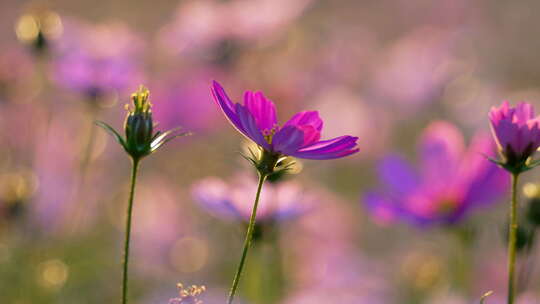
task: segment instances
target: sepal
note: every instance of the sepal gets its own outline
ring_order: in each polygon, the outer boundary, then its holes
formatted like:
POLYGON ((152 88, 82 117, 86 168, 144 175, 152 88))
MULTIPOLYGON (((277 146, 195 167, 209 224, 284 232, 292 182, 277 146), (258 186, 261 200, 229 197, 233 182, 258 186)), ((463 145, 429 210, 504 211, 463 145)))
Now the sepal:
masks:
POLYGON ((95 124, 100 127, 102 128, 110 134, 123 148, 127 150, 126 143, 125 141, 119 133, 112 127, 106 123, 101 121, 95 121, 95 124))

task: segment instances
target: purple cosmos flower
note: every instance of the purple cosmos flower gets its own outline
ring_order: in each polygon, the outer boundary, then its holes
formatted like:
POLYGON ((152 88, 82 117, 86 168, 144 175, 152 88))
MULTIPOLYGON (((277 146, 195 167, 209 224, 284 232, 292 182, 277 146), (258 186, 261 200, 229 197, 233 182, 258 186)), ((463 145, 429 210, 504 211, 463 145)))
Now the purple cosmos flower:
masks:
MULTIPOLYGON (((209 177, 198 182, 193 186, 192 191, 193 198, 204 208, 216 217, 243 221, 248 222, 249 220, 252 206, 249 202, 254 195, 256 190, 256 181, 248 175, 240 175, 233 179, 237 182, 233 184, 228 184, 216 177, 209 177)), ((314 203, 314 198, 304 193, 302 189, 297 183, 291 182, 281 182, 277 183, 267 183, 261 194, 261 199, 257 215, 257 221, 262 222, 266 222, 281 221, 295 218, 305 213, 313 207, 314 203)))
POLYGON ((357 147, 357 137, 349 136, 342 136, 327 140, 320 141, 323 122, 316 111, 304 111, 296 114, 290 120, 280 127, 277 122, 276 110, 273 102, 265 97, 261 92, 246 91, 244 95, 244 105, 232 102, 220 84, 214 81, 212 91, 214 98, 228 119, 238 131, 259 145, 266 151, 276 155, 286 155, 308 159, 332 159, 344 157, 360 151, 357 147))
POLYGON ((515 108, 511 108, 508 101, 504 101, 499 108, 493 107, 489 113, 492 132, 503 159, 502 166, 515 168, 523 166, 529 157, 533 155, 540 145, 540 116, 535 117, 533 107, 530 103, 520 102, 515 108))
POLYGON ((91 97, 117 93, 121 94, 136 87, 143 79, 142 70, 139 64, 142 60, 143 46, 141 39, 125 26, 117 23, 113 24, 89 25, 67 20, 70 26, 66 26, 66 32, 58 42, 53 68, 54 78, 59 85, 79 92, 91 97))
POLYGON ((416 170, 408 163, 399 156, 388 156, 379 164, 379 175, 385 186, 384 192, 380 191, 369 192, 364 196, 364 201, 370 211, 381 221, 391 221, 397 218, 401 218, 418 225, 441 224, 451 224, 463 218, 469 211, 475 207, 494 202, 507 190, 508 184, 505 172, 494 164, 485 161, 483 155, 491 152, 492 145, 487 135, 479 134, 473 140, 468 149, 465 149, 462 136, 455 126, 445 122, 434 122, 425 130, 419 145, 420 163, 420 169, 416 170))

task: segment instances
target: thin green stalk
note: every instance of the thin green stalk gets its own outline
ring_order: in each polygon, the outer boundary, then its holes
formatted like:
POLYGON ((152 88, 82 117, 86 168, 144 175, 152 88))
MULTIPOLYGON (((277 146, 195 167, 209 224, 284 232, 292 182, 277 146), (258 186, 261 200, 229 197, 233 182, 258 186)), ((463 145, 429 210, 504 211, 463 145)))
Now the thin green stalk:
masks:
POLYGON ((253 233, 255 226, 256 218, 256 214, 260 196, 263 184, 266 179, 267 175, 265 174, 259 174, 259 179, 257 191, 255 200, 250 219, 244 243, 243 251, 237 271, 235 275, 229 295, 227 303, 230 304, 232 303, 239 283, 240 278, 252 239, 253 233))
POLYGON ((131 228, 132 216, 133 202, 135 191, 136 180, 139 163, 139 159, 133 157, 133 162, 131 180, 130 197, 129 195, 128 207, 126 217, 126 233, 124 249, 123 273, 122 290, 122 304, 127 304, 127 296, 128 274, 128 268, 129 256, 130 242, 131 228))
POLYGON ((515 276, 516 248, 517 230, 518 226, 517 219, 517 187, 519 175, 518 173, 512 173, 512 189, 510 211, 509 235, 508 258, 508 297, 507 304, 514 304, 515 292, 515 276))

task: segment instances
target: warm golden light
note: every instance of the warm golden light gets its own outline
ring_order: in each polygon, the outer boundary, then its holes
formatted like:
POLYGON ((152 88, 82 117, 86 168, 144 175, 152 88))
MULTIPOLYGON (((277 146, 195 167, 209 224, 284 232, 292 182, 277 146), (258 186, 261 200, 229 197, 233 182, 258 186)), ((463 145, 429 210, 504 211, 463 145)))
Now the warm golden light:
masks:
POLYGON ((59 288, 63 286, 67 280, 69 274, 69 270, 67 265, 58 259, 54 259, 43 262, 38 268, 39 271, 38 276, 38 280, 40 284, 44 287, 49 288, 59 288))
POLYGON ((523 191, 524 195, 530 198, 536 197, 540 195, 540 190, 537 184, 532 183, 528 182, 530 183, 526 183, 523 187, 523 191))
POLYGON ((44 10, 39 12, 23 14, 16 22, 15 29, 16 34, 19 40, 25 43, 31 43, 35 41, 41 33, 48 39, 54 39, 59 37, 63 33, 63 28, 60 16, 52 11, 44 10))

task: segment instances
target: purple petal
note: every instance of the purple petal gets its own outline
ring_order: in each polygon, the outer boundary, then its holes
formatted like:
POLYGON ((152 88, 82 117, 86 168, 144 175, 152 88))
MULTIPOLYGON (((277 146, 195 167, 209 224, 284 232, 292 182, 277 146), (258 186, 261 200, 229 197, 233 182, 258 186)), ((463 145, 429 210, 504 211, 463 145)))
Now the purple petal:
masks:
POLYGON ((459 179, 465 181, 467 188, 463 200, 463 206, 482 205, 492 203, 503 196, 508 191, 509 185, 509 179, 506 171, 485 159, 484 155, 488 155, 493 154, 494 147, 488 135, 480 134, 475 136, 467 153, 463 161, 459 179))
POLYGON ((326 152, 334 152, 345 149, 345 147, 352 148, 356 146, 356 142, 358 139, 358 137, 346 136, 340 136, 342 137, 337 137, 333 139, 321 141, 306 147, 302 148, 299 152, 313 153, 326 152))
POLYGON ((369 213, 379 222, 387 224, 394 222, 398 218, 400 213, 396 207, 397 206, 388 200, 388 199, 377 193, 371 192, 367 192, 363 197, 362 201, 366 207, 369 213))
POLYGON ((241 124, 240 120, 236 112, 234 104, 228 96, 223 88, 217 81, 213 81, 213 85, 211 89, 213 97, 216 102, 220 107, 227 118, 236 129, 240 132, 247 136, 247 135, 241 124))
POLYGON ((246 108, 240 104, 236 104, 236 112, 240 121, 242 127, 245 131, 244 134, 256 143, 264 148, 269 149, 270 147, 268 143, 262 134, 261 131, 258 127, 256 122, 254 118, 246 108))
POLYGON ((316 130, 320 132, 321 131, 323 126, 323 122, 319 116, 318 111, 304 111, 296 114, 288 121, 284 124, 284 128, 286 126, 291 126, 310 125, 316 130))
POLYGON ((443 183, 452 179, 455 175, 464 150, 464 142, 463 137, 455 126, 447 122, 439 121, 429 125, 424 132, 420 144, 420 152, 423 170, 423 175, 426 180, 443 183))
POLYGON ((310 146, 301 149, 295 153, 291 155, 296 157, 310 159, 332 159, 344 157, 355 153, 360 150, 355 147, 357 146, 356 142, 358 139, 357 137, 347 136, 342 136, 329 140, 321 141, 310 146))
POLYGON ((261 92, 254 93, 247 90, 244 95, 244 105, 254 117, 260 130, 270 130, 277 124, 276 111, 274 103, 270 100, 265 98, 261 92))
POLYGON ((526 124, 529 119, 533 119, 534 117, 534 110, 531 104, 524 102, 519 102, 515 109, 515 112, 514 117, 516 121, 515 121, 519 126, 526 124))
POLYGON ((306 147, 315 143, 319 142, 321 136, 320 131, 317 131, 313 126, 309 125, 301 125, 296 127, 301 130, 303 132, 303 136, 304 140, 301 146, 302 147, 306 147))
POLYGON ((399 196, 404 195, 413 191, 420 185, 420 180, 418 175, 409 163, 399 156, 395 155, 391 155, 384 158, 378 165, 378 172, 381 182, 389 186, 390 190, 399 196))
POLYGON ((241 213, 232 202, 230 198, 230 191, 225 183, 216 178, 211 177, 200 181, 192 186, 192 197, 203 207, 216 217, 223 217, 231 219, 237 219, 241 218, 241 213))
POLYGON ((304 132, 300 129, 296 127, 292 126, 286 126, 282 128, 273 136, 272 141, 273 150, 287 155, 293 155, 302 145, 304 141, 304 132))
POLYGON ((401 203, 375 192, 368 192, 363 197, 363 202, 368 210, 378 221, 389 225, 399 219, 404 220, 418 227, 424 227, 435 222, 436 219, 418 216, 418 215, 404 208, 401 203))

